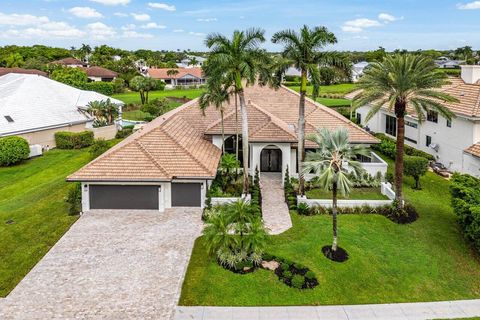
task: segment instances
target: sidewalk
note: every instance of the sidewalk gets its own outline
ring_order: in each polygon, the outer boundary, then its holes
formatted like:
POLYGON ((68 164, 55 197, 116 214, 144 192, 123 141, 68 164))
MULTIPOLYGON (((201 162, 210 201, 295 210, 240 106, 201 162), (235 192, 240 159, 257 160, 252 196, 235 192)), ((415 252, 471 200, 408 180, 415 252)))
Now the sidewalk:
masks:
POLYGON ((275 307, 184 307, 180 306, 176 308, 175 316, 174 320, 270 320, 381 320, 414 320, 445 319, 466 318, 480 316, 480 299, 476 300, 467 300, 436 302, 414 303, 384 304, 362 305, 327 306, 275 307))

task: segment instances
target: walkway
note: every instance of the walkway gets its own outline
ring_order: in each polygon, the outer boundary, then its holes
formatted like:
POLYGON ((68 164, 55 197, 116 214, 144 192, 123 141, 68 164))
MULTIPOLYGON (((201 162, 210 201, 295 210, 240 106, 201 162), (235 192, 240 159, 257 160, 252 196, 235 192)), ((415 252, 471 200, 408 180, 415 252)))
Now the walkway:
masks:
POLYGON ((288 207, 285 201, 281 178, 281 173, 270 173, 262 172, 260 178, 260 183, 262 198, 262 213, 265 226, 269 231, 269 233, 274 235, 279 234, 291 228, 292 224, 288 207))
POLYGON ((116 211, 112 210, 90 211, 83 215, 5 299, 0 300, 0 319, 136 319, 171 319, 180 294, 180 289, 193 246, 194 241, 200 234, 202 226, 200 208, 175 208, 163 213, 156 211, 116 211))
POLYGON ((392 304, 362 305, 338 306, 282 307, 177 307, 175 316, 175 320, 295 320, 412 320, 445 319, 464 318, 480 316, 480 299, 478 300, 469 300, 442 302, 410 303, 392 304))

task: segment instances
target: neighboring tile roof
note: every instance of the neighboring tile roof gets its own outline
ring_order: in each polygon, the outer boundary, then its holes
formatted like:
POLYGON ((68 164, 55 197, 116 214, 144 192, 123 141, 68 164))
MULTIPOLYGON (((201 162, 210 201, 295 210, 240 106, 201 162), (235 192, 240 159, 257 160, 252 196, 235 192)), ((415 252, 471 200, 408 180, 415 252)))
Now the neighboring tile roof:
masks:
POLYGON ((89 67, 81 67, 82 70, 86 73, 88 77, 113 78, 118 77, 118 73, 114 71, 102 67, 96 66, 91 66, 89 67))
POLYGON ((18 68, 14 67, 16 68, 0 68, 0 76, 2 76, 10 73, 25 74, 33 74, 40 75, 46 77, 48 74, 46 72, 35 69, 28 69, 18 68))
POLYGON ((51 64, 57 64, 66 66, 69 65, 85 65, 87 64, 78 59, 71 57, 66 57, 68 58, 59 59, 61 60, 52 61, 51 64))
POLYGON ((203 78, 203 73, 201 68, 195 67, 191 67, 193 68, 150 68, 147 72, 150 77, 157 79, 178 79, 183 77, 187 75, 190 75, 199 78, 203 78), (174 70, 178 71, 178 73, 173 75, 169 75, 166 73, 170 70, 174 70))
MULTIPOLYGON (((221 125, 219 112, 212 107, 206 109, 203 116, 196 99, 156 119, 69 177, 70 181, 163 181, 175 178, 199 178, 214 177, 222 151, 206 139, 205 134, 221 134, 221 125)), ((297 140, 295 130, 298 114, 298 94, 286 88, 275 90, 265 87, 254 86, 245 88, 245 95, 248 102, 249 139, 253 142, 289 142, 295 144, 297 140)), ((335 128, 344 127, 349 131, 352 142, 363 143, 378 143, 377 139, 336 112, 309 99, 306 99, 306 133, 312 133, 319 127, 335 128)), ((234 98, 225 107, 224 127, 227 134, 235 134, 235 107, 234 98)), ((239 132, 241 134, 241 115, 239 111, 239 132)), ((315 147, 312 143, 308 142, 306 146, 315 147)))
POLYGON ((479 142, 475 144, 474 144, 463 151, 465 152, 480 158, 480 142, 479 142))

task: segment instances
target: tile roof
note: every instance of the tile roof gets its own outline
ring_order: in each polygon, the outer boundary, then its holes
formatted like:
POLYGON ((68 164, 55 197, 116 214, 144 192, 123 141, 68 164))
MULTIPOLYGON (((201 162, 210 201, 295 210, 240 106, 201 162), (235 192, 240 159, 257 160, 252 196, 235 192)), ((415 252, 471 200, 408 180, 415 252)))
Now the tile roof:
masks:
MULTIPOLYGON (((213 108, 207 108, 203 114, 198 105, 198 98, 159 117, 69 177, 70 181, 163 181, 175 178, 199 178, 214 177, 222 151, 206 139, 206 135, 221 134, 221 123, 219 112, 213 108)), ((253 142, 289 142, 295 144, 297 140, 295 130, 298 114, 298 94, 290 89, 282 88, 275 90, 266 87, 252 86, 245 89, 245 94, 248 101, 247 109, 249 125, 249 139, 253 142)), ((377 139, 336 112, 309 99, 306 99, 306 133, 312 133, 319 127, 337 128, 344 127, 349 131, 352 142, 361 143, 378 143, 377 139)), ((235 134, 235 104, 233 98, 225 107, 224 127, 227 134, 235 134)), ((241 115, 239 111, 239 129, 241 133, 241 115)))
POLYGON ((90 77, 91 77, 114 78, 118 76, 118 73, 109 69, 97 66, 91 66, 89 67, 81 67, 82 70, 90 77))
POLYGON ((480 142, 477 143, 472 145, 463 151, 465 152, 480 158, 480 142))
POLYGON ((203 72, 201 68, 197 67, 194 67, 190 68, 150 68, 147 72, 150 77, 157 79, 178 79, 183 77, 187 75, 191 75, 198 78, 203 78, 203 72), (169 75, 166 73, 170 70, 175 70, 179 72, 176 74, 169 75))
POLYGON ((66 66, 69 65, 85 65, 87 64, 78 59, 72 57, 69 57, 61 59, 54 61, 52 61, 51 64, 57 64, 66 66))
POLYGON ((14 67, 15 68, 0 68, 0 76, 2 76, 10 73, 25 74, 33 74, 40 75, 45 77, 49 75, 45 72, 40 70, 34 69, 26 69, 14 67))

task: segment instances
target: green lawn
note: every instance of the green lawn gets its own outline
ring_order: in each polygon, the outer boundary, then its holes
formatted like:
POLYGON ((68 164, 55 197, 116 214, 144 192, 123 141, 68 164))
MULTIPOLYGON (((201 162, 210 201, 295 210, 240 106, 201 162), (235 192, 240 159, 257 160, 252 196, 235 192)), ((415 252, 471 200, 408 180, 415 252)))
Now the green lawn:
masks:
MULTIPOLYGON (((351 304, 428 301, 480 298, 480 258, 463 238, 450 205, 449 182, 431 172, 422 178, 423 191, 412 189, 413 179, 405 178, 405 197, 415 205, 420 214, 419 220, 410 225, 398 225, 384 217, 375 215, 343 215, 339 217, 339 244, 349 252, 351 259, 341 264, 330 261, 322 255, 320 248, 331 243, 331 216, 299 216, 292 211, 293 228, 280 235, 271 237, 267 252, 304 264, 315 272, 320 283, 315 289, 302 291, 285 286, 272 272, 260 270, 244 275, 235 274, 222 268, 211 258, 207 257, 202 237, 197 239, 184 282, 180 301, 180 305, 215 305, 228 306, 351 304)), ((390 170, 394 169, 390 159, 390 170)))
MULTIPOLYGON (((345 83, 343 84, 336 84, 325 86, 321 86, 320 89, 320 94, 340 94, 344 95, 349 93, 355 90, 356 88, 356 84, 352 83, 345 83)), ((313 86, 308 86, 307 89, 307 94, 311 96, 312 92, 313 86)), ((292 86, 288 88, 290 88, 298 92, 301 88, 298 86, 292 86)))
POLYGON ((0 297, 6 296, 15 286, 58 240, 76 220, 78 216, 68 216, 67 211, 67 206, 64 200, 69 186, 65 179, 68 174, 72 173, 89 161, 90 154, 85 150, 51 150, 40 157, 29 160, 17 166, 0 168, 0 232, 1 236, 0 247, 0 297), (9 220, 13 220, 13 224, 5 224, 9 220))
MULTIPOLYGON (((149 99, 152 100, 156 98, 165 97, 172 97, 193 99, 199 97, 203 91, 203 89, 174 89, 176 90, 153 91, 149 92, 149 99)), ((139 92, 128 92, 124 93, 112 95, 113 98, 120 100, 126 103, 141 103, 139 92)))
MULTIPOLYGON (((352 188, 350 193, 348 197, 345 197, 340 194, 338 195, 338 199, 364 200, 389 200, 386 196, 381 194, 380 188, 352 188)), ((331 199, 332 195, 331 191, 327 191, 320 188, 316 188, 306 192, 307 198, 312 199, 331 199)))
POLYGON ((340 98, 342 99, 326 98, 317 98, 317 102, 328 107, 350 107, 351 105, 351 100, 340 98))

